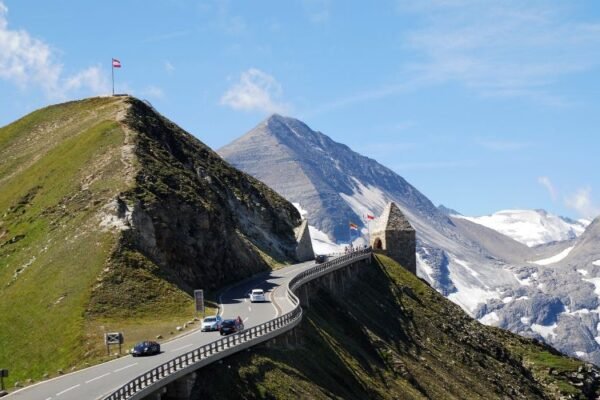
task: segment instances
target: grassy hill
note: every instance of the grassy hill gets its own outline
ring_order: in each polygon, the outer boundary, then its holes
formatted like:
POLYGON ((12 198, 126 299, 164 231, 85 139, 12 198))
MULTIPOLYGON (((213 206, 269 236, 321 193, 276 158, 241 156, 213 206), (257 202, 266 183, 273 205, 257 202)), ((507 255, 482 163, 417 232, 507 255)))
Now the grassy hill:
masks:
POLYGON ((293 206, 259 182, 232 168, 206 146, 140 101, 130 97, 103 97, 67 103, 44 108, 0 129, 0 367, 10 369, 9 386, 18 381, 36 380, 101 360, 105 351, 102 344, 104 332, 123 331, 128 345, 141 338, 168 337, 175 328, 194 317, 191 291, 199 287, 212 291, 230 282, 271 267, 272 262, 286 263, 293 260, 295 242, 292 228, 299 224, 299 216, 293 206))
POLYGON ((485 326, 467 316, 463 311, 389 258, 377 256, 376 261, 345 295, 335 297, 325 290, 312 297, 300 329, 302 341, 293 347, 263 346, 232 357, 202 370, 194 390, 194 398, 249 399, 556 399, 562 398, 595 399, 599 393, 598 368, 560 354, 550 347, 499 329, 485 326))

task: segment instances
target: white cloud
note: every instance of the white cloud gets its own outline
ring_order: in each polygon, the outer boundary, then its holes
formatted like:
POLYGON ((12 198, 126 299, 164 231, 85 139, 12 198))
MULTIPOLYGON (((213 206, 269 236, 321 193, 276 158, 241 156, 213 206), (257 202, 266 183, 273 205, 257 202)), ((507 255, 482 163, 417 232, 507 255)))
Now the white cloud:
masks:
POLYGON ((99 66, 93 66, 95 67, 90 67, 64 80, 63 89, 66 92, 70 92, 85 89, 92 93, 106 93, 110 91, 110 83, 107 77, 99 66))
POLYGON ((574 21, 570 16, 569 3, 561 4, 549 2, 526 2, 511 0, 490 4, 486 2, 455 0, 423 0, 416 4, 403 1, 399 2, 399 10, 413 14, 419 27, 406 37, 408 47, 414 50, 420 60, 411 65, 409 69, 418 76, 432 83, 459 82, 485 96, 524 97, 555 105, 565 103, 554 91, 552 86, 568 75, 590 70, 600 65, 600 24, 574 21))
POLYGON ((279 101, 283 92, 281 86, 274 77, 256 68, 251 68, 241 74, 239 81, 236 83, 221 97, 220 104, 228 106, 236 110, 251 111, 260 111, 270 113, 285 113, 288 107, 279 101))
POLYGON ((30 87, 40 87, 49 98, 63 99, 77 90, 82 89, 89 93, 97 94, 109 92, 109 86, 99 67, 90 67, 71 76, 64 76, 63 67, 57 60, 50 46, 41 40, 34 38, 25 30, 11 30, 8 26, 8 8, 0 0, 0 78, 14 84, 23 89, 30 87))
POLYGON ((575 193, 565 199, 565 202, 568 207, 576 211, 582 218, 592 219, 600 215, 600 207, 593 204, 591 197, 591 188, 590 186, 578 189, 575 193))
POLYGON ((554 202, 557 198, 557 191, 550 179, 550 178, 546 176, 542 176, 538 178, 538 183, 545 187, 550 195, 554 202))
POLYGON ((171 73, 175 71, 175 67, 174 66, 170 61, 166 60, 164 63, 164 67, 166 72, 169 73, 171 73))

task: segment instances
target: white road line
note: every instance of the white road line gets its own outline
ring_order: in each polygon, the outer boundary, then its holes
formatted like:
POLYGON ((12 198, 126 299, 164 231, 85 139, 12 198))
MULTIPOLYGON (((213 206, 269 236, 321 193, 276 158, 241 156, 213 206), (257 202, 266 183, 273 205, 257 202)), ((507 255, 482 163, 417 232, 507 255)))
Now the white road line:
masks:
POLYGON ((49 397, 44 400, 51 400, 52 398, 53 397, 49 397))
POLYGON ((60 392, 55 395, 58 396, 59 396, 63 394, 80 386, 80 384, 76 384, 78 385, 75 385, 60 392))
POLYGON ((106 373, 100 376, 94 378, 85 382, 87 384, 100 379, 109 375, 110 375, 110 371, 109 373, 106 373))
POLYGON ((128 365, 124 367, 114 370, 113 372, 119 372, 126 369, 134 366, 138 364, 139 363, 135 363, 128 365))
POLYGON ((175 352, 191 346, 194 345, 190 343, 190 344, 185 345, 175 349, 170 352, 175 352))
POLYGON ((276 287, 273 291, 268 293, 270 298, 270 302, 271 304, 274 308, 276 312, 276 314, 275 318, 279 317, 279 311, 274 300, 276 296, 275 297, 275 293, 281 286, 276 287))
POLYGON ((251 313, 252 309, 249 305, 248 309, 251 313))
POLYGON ((218 299, 219 305, 219 312, 218 310, 217 315, 224 315, 224 305, 222 301, 223 292, 221 293, 220 294, 218 299))
POLYGON ((244 324, 249 318, 250 317, 245 317, 247 318, 243 319, 244 324))

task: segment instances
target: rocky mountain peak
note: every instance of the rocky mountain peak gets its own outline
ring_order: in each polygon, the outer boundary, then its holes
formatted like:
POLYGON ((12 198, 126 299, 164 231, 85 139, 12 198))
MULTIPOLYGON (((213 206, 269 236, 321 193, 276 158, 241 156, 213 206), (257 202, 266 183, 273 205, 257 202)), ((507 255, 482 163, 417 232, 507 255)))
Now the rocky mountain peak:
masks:
POLYGON ((289 200, 299 204, 309 212, 310 222, 336 240, 348 240, 347 221, 353 221, 362 226, 363 215, 368 212, 379 214, 390 200, 396 201, 400 208, 418 214, 441 225, 447 222, 447 217, 436 208, 428 199, 396 173, 373 160, 354 152, 346 145, 336 142, 324 134, 313 130, 300 120, 274 114, 243 136, 218 151, 223 157, 235 166, 266 183, 289 200))

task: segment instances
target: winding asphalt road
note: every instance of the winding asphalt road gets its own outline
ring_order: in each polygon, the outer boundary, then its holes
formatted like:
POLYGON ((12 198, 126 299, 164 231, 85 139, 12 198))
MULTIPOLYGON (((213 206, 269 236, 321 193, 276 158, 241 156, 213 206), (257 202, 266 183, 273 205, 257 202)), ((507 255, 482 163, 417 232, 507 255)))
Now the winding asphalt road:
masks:
MULTIPOLYGON (((219 332, 201 332, 199 329, 188 334, 161 344, 162 354, 146 357, 136 357, 126 356, 101 364, 32 385, 14 392, 3 398, 9 400, 79 400, 88 399, 93 400, 102 398, 141 374, 180 355, 220 338, 219 332)), ((294 306, 289 301, 286 292, 287 284, 295 275, 315 265, 312 261, 286 267, 282 269, 261 274, 228 289, 219 296, 220 314, 226 319, 241 316, 246 328, 261 324, 292 310, 294 306), (264 303, 250 303, 247 294, 254 288, 261 288, 265 290, 269 301, 264 303)))

